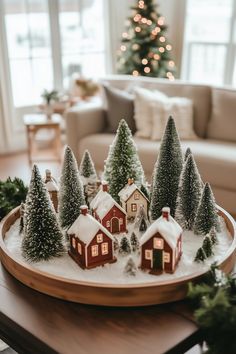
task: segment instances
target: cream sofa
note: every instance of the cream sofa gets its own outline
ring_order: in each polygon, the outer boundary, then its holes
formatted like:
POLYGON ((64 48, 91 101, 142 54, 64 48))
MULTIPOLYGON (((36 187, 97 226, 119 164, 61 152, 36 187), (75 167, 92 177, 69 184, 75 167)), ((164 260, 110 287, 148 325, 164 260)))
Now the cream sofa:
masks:
MULTIPOLYGON (((236 215, 236 91, 226 88, 218 88, 205 85, 197 85, 179 81, 170 82, 166 80, 140 77, 136 78, 125 76, 111 76, 104 80, 113 87, 124 90, 137 85, 151 89, 157 89, 170 96, 176 96, 187 97, 193 100, 194 106, 194 129, 199 138, 197 141, 182 141, 183 152, 190 146, 197 163, 203 180, 210 182, 215 194, 216 199, 219 204, 235 215, 236 215)), ((106 109, 103 103, 93 103, 72 108, 67 112, 66 117, 67 142, 73 150, 79 162, 85 149, 89 149, 98 170, 102 171, 109 147, 113 140, 114 134, 106 133, 106 109)), ((150 179, 157 156, 160 143, 142 138, 133 138, 137 144, 139 155, 145 171, 147 179, 150 179)), ((114 107, 114 109, 119 109, 119 107, 114 107)))

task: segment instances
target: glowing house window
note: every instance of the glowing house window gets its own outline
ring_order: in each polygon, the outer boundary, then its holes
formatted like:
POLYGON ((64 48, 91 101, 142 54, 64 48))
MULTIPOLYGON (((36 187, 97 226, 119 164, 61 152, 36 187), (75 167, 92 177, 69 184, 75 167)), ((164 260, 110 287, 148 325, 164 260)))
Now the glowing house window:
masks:
POLYGON ((170 261, 170 253, 164 252, 164 261, 165 263, 169 263, 170 261))
POLYGON ((164 245, 163 239, 159 238, 154 238, 153 243, 153 247, 156 249, 163 249, 164 245))
POLYGON ((72 247, 75 248, 76 248, 76 242, 75 238, 72 238, 72 247))
POLYGON ((101 245, 102 247, 102 255, 104 255, 108 254, 108 243, 106 242, 101 245))
POLYGON ((102 243, 103 241, 103 234, 98 234, 97 237, 97 243, 102 243))
POLYGON ((140 198, 140 195, 137 191, 134 195, 134 199, 137 200, 141 199, 140 198))
POLYGON ((106 227, 110 227, 110 221, 107 221, 106 223, 106 227))
POLYGON ((123 219, 121 218, 119 219, 120 225, 123 225, 123 219))
POLYGON ((152 250, 145 250, 145 259, 148 260, 152 260, 152 250))
POLYGON ((79 254, 82 254, 82 248, 80 243, 78 243, 77 248, 79 254))
POLYGON ((98 256, 98 245, 94 245, 94 247, 93 245, 91 249, 92 255, 92 257, 94 257, 98 256))
POLYGON ((136 212, 137 210, 137 204, 136 203, 132 203, 131 206, 131 210, 132 212, 136 212))

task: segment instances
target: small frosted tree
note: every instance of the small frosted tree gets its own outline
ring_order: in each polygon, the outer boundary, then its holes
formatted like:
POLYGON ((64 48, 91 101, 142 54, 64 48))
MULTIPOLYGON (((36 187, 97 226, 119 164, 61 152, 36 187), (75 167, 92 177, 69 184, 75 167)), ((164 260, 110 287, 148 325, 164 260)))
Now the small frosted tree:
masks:
POLYGON ((195 163, 193 155, 190 153, 185 161, 183 169, 180 177, 180 181, 177 199, 177 206, 175 215, 177 220, 184 229, 192 230, 196 216, 199 203, 201 197, 202 189, 202 184, 201 179, 196 163, 195 163))
POLYGON ((104 177, 109 183, 109 191, 113 198, 119 203, 119 198, 118 194, 123 187, 127 184, 128 178, 132 177, 139 188, 144 182, 144 172, 140 161, 137 153, 137 149, 136 145, 133 140, 131 132, 125 120, 123 118, 119 124, 115 139, 110 147, 109 153, 105 164, 104 177))
POLYGON ((65 150, 64 160, 62 169, 62 173, 60 182, 59 199, 59 216, 60 224, 63 229, 66 229, 71 226, 76 219, 80 213, 80 206, 85 204, 85 200, 84 195, 82 182, 80 178, 76 160, 73 153, 71 149, 67 146, 65 150))
POLYGON ((127 237, 125 236, 123 236, 120 242, 120 244, 119 253, 124 256, 129 254, 131 253, 131 249, 129 241, 127 237))
POLYGON ((124 273, 127 275, 131 276, 135 276, 137 271, 137 268, 134 261, 132 257, 131 256, 128 260, 124 269, 124 273))
POLYGON ((192 152, 190 148, 188 147, 186 150, 184 157, 184 161, 186 161, 189 155, 193 153, 192 152))
POLYGON ((183 161, 180 143, 174 120, 172 117, 169 117, 163 137, 161 143, 158 159, 154 167, 150 208, 152 220, 156 220, 161 214, 162 208, 167 206, 170 207, 171 215, 175 216, 176 202, 177 196, 180 177, 181 171, 182 171, 183 161))
POLYGON ((43 260, 47 260, 53 257, 59 256, 64 252, 63 241, 63 236, 60 230, 54 210, 48 193, 36 165, 32 169, 32 175, 28 193, 26 198, 25 209, 24 237, 22 243, 22 253, 25 258, 30 261, 35 262, 43 260))
POLYGON ((209 234, 210 240, 211 238, 212 245, 216 245, 218 243, 216 230, 214 229, 216 228, 212 227, 209 234))
POLYGON ((205 253, 202 247, 200 247, 197 251, 194 261, 197 262, 204 262, 206 258, 207 258, 205 253))
POLYGON ((139 250, 140 246, 140 244, 138 238, 134 232, 132 232, 130 239, 131 248, 133 252, 135 252, 139 250))
POLYGON ((81 175, 82 176, 89 181, 93 181, 96 182, 97 180, 97 174, 95 168, 94 163, 88 150, 85 150, 82 158, 79 170, 81 175))
POLYGON ((212 244, 211 240, 209 236, 206 236, 203 241, 203 243, 202 247, 206 255, 206 257, 209 257, 213 255, 212 244))
POLYGON ((146 230, 149 225, 149 223, 147 215, 145 212, 143 205, 140 205, 140 206, 136 215, 134 222, 134 228, 142 232, 146 230))
POLYGON ((215 199, 209 183, 206 183, 203 190, 199 205, 196 216, 195 221, 193 228, 195 234, 201 235, 205 235, 209 233, 213 226, 217 230, 221 229, 220 228, 215 199))

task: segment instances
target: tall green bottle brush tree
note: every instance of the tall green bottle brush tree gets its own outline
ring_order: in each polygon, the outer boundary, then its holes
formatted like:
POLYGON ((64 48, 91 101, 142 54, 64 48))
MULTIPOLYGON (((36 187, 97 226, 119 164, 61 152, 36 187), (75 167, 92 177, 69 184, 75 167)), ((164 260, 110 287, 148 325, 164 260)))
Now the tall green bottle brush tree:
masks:
POLYGON ((156 9, 157 6, 154 0, 138 0, 135 6, 131 7, 133 11, 132 15, 126 20, 126 28, 122 35, 120 50, 118 52, 117 69, 119 74, 127 74, 135 76, 145 76, 166 78, 173 81, 176 70, 175 62, 172 57, 172 46, 168 42, 166 37, 167 27, 165 23, 165 18, 159 14, 156 9))

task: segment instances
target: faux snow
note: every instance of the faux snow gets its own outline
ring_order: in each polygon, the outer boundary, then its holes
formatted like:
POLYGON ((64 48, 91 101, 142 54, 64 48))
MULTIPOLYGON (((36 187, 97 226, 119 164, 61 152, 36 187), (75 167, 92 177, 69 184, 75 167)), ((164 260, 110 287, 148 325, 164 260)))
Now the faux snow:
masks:
POLYGON ((55 181, 51 180, 53 181, 49 181, 46 183, 46 187, 49 192, 52 191, 59 191, 59 188, 55 181))
MULTIPOLYGON (((61 258, 55 258, 50 261, 48 261, 29 264, 36 269, 58 276, 79 281, 87 281, 96 283, 125 284, 139 284, 155 282, 167 280, 176 280, 184 276, 189 276, 200 271, 207 271, 212 263, 221 261, 224 257, 232 242, 232 240, 222 218, 222 231, 217 234, 218 243, 214 248, 214 255, 206 260, 205 263, 195 263, 194 259, 197 249, 202 245, 203 237, 195 235, 190 231, 184 231, 183 236, 183 254, 176 270, 174 274, 164 273, 160 275, 152 275, 139 269, 137 271, 136 276, 129 276, 123 272, 130 255, 121 257, 123 256, 118 255, 118 262, 88 270, 81 269, 70 257, 66 252, 61 258)), ((22 235, 19 234, 19 218, 6 234, 5 241, 6 246, 14 258, 21 261, 26 262, 21 253, 21 249, 22 235)), ((129 224, 129 229, 128 238, 134 230, 138 236, 142 235, 134 228, 134 224, 129 224)), ((132 254, 135 264, 139 267, 140 259, 139 254, 132 254)), ((123 234, 115 236, 120 240, 123 234)))

